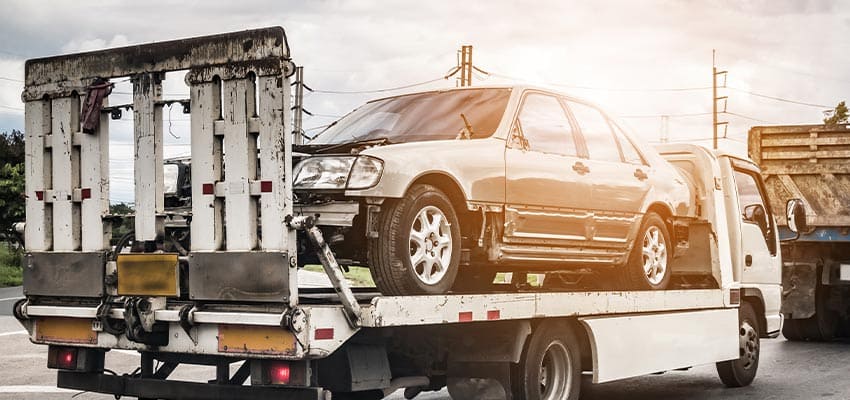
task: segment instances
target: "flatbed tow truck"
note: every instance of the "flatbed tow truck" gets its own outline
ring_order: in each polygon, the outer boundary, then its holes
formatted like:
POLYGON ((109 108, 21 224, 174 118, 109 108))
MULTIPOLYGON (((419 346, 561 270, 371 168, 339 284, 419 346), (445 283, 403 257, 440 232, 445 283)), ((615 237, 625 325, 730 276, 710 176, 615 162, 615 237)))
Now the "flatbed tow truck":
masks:
MULTIPOLYGON (((776 336, 780 328, 778 237, 742 219, 743 210, 734 174, 745 174, 761 185, 757 168, 750 161, 688 145, 668 145, 658 150, 690 177, 700 214, 689 228, 689 249, 671 263, 678 282, 672 291, 605 291, 580 288, 494 284, 486 293, 455 293, 431 296, 382 296, 373 289, 350 288, 311 216, 298 215, 293 209, 289 80, 294 71, 284 30, 278 27, 31 60, 26 63, 26 181, 27 207, 24 299, 15 305, 15 314, 36 344, 49 345, 48 367, 58 369, 58 387, 142 398, 185 399, 379 399, 401 388, 409 399, 421 392, 447 388, 453 398, 578 399, 582 372, 592 374, 594 384, 714 362, 726 386, 745 386, 751 383, 758 367, 759 338, 776 336), (163 207, 162 81, 165 71, 185 70, 191 97, 181 102, 191 115, 191 250, 178 253, 162 252, 167 214, 163 207), (110 246, 108 150, 110 113, 118 107, 133 107, 135 159, 135 238, 129 252, 110 246), (299 289, 295 246, 297 230, 305 231, 334 287, 330 289, 299 289), (140 352, 139 369, 121 376, 105 368, 105 353, 115 348, 140 352), (179 364, 215 365, 216 374, 203 383, 167 379, 179 364), (133 84, 133 104, 109 106, 105 82, 129 77, 133 84)), ((766 224, 776 227, 768 206, 766 224)))

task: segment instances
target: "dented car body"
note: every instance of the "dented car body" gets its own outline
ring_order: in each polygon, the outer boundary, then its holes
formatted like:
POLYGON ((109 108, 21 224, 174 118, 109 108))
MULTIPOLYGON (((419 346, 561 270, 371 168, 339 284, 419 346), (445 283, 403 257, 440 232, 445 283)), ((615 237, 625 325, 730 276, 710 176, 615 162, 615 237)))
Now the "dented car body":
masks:
MULTIPOLYGON (((465 269, 489 276, 497 271, 557 270, 584 271, 592 267, 619 267, 626 263, 647 214, 652 212, 664 221, 667 239, 664 257, 673 257, 675 244, 686 246, 687 220, 695 214, 692 190, 685 177, 650 148, 641 145, 603 112, 587 102, 546 90, 527 86, 454 88, 375 100, 343 117, 306 145, 296 148, 302 159, 295 167, 296 212, 316 215, 339 258, 349 264, 370 265, 376 261, 365 241, 385 241, 389 233, 378 228, 387 208, 404 199, 416 185, 426 185, 445 193, 460 225, 460 235, 450 240, 462 242, 457 257, 462 279, 465 269), (332 164, 349 158, 352 168, 341 168, 336 176, 332 164), (355 167, 367 158, 369 167, 355 167)), ((399 227, 399 236, 423 230, 413 226, 409 231, 399 227)), ((425 250, 440 249, 439 240, 426 244, 425 250)), ((449 269, 453 265, 441 265, 438 253, 436 269, 449 269)), ((411 256, 416 256, 417 246, 411 238, 411 256)), ((427 275, 427 266, 420 268, 419 275, 427 275)))

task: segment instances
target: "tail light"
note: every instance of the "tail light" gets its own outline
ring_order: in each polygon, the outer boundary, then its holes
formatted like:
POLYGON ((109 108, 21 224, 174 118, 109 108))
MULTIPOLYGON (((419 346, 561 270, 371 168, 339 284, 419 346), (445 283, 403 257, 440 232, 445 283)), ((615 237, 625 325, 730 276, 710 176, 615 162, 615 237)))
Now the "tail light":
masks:
POLYGON ((92 349, 75 347, 55 346, 50 345, 48 349, 48 368, 77 371, 98 372, 103 370, 105 351, 100 349, 92 349))
POLYGON ((305 361, 256 360, 251 360, 251 385, 277 385, 300 386, 310 386, 310 376, 309 363, 305 361))
POLYGON ((279 385, 285 385, 289 384, 290 380, 290 364, 283 362, 276 362, 272 363, 268 363, 267 370, 267 375, 269 379, 269 383, 279 385))
POLYGON ((48 353, 48 368, 56 369, 77 370, 77 348, 59 347, 53 347, 51 346, 48 353))

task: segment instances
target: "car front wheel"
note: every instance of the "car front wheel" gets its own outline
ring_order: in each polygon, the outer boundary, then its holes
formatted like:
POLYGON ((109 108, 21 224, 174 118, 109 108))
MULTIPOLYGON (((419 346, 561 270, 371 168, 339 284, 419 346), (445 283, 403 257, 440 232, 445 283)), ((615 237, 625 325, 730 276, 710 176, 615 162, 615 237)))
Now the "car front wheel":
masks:
POLYGON ((444 294, 450 290, 458 273, 461 235, 457 216, 447 196, 437 188, 430 185, 420 184, 412 187, 404 198, 386 203, 381 213, 379 224, 381 236, 370 240, 369 259, 371 273, 377 287, 384 295, 444 294))

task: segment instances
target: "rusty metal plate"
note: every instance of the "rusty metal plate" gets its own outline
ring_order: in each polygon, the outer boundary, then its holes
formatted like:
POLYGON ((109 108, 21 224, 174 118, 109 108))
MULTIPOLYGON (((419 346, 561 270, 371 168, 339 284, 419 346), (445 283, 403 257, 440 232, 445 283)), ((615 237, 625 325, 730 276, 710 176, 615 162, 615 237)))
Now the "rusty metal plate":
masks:
POLYGON ((286 252, 194 252, 189 255, 189 290, 191 299, 198 300, 245 301, 268 302, 286 302, 289 295, 289 274, 291 270, 286 252))
POLYGON ((86 297, 99 297, 103 295, 104 289, 104 278, 105 258, 103 253, 59 252, 33 252, 27 254, 23 271, 23 290, 25 295, 49 296, 86 297))
POLYGON ((118 295, 146 296, 159 296, 174 297, 179 296, 179 274, 178 255, 174 253, 158 253, 154 254, 120 254, 117 259, 118 295))
POLYGON ((218 346, 218 351, 226 353, 269 354, 294 355, 296 352, 296 338, 291 332, 279 327, 235 325, 219 325, 218 346))
POLYGON ((92 330, 92 320, 88 319, 74 318, 38 318, 35 325, 36 341, 41 342, 75 343, 84 344, 97 344, 97 333, 92 330))

